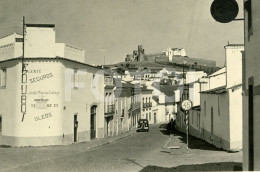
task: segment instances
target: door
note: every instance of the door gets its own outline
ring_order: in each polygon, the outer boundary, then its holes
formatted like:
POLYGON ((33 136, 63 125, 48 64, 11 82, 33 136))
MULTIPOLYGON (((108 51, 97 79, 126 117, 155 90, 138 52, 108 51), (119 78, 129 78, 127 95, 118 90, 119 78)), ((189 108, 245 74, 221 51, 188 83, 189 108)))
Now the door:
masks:
POLYGON ((106 131, 107 129, 107 133, 106 133, 108 137, 109 135, 109 118, 110 117, 106 118, 107 126, 106 131))
POLYGON ((211 135, 215 134, 213 133, 214 127, 214 123, 213 116, 214 118, 213 113, 213 107, 211 107, 211 135))
POLYGON ((156 124, 156 113, 154 113, 154 124, 156 124))
POLYGON ((92 106, 91 108, 91 112, 90 127, 90 138, 92 139, 96 138, 96 106, 92 106))
POLYGON ((116 122, 116 126, 115 124, 116 128, 116 135, 118 135, 118 130, 119 132, 118 128, 119 129, 118 119, 116 122))
POLYGON ((248 148, 248 167, 249 171, 254 171, 254 137, 254 100, 253 83, 253 79, 252 77, 248 79, 248 143, 249 141, 248 148))
POLYGON ((77 115, 74 115, 74 142, 77 142, 77 130, 78 126, 77 115))

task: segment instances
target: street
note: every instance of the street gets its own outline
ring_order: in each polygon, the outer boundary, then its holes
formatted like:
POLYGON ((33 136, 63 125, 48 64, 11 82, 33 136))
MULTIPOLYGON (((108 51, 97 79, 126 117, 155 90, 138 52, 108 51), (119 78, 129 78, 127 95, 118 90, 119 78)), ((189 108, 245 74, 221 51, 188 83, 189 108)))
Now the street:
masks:
POLYGON ((190 149, 188 154, 186 148, 186 139, 184 134, 176 132, 171 135, 164 130, 160 130, 158 125, 152 125, 149 132, 138 132, 129 136, 107 144, 89 149, 86 149, 86 143, 81 143, 65 146, 35 147, 15 148, 0 148, 0 171, 35 171, 37 168, 37 171, 159 171, 204 170, 241 170, 242 152, 232 153, 217 149, 203 141, 190 137, 189 138, 190 149), (170 149, 171 147, 180 148, 178 149, 170 149))

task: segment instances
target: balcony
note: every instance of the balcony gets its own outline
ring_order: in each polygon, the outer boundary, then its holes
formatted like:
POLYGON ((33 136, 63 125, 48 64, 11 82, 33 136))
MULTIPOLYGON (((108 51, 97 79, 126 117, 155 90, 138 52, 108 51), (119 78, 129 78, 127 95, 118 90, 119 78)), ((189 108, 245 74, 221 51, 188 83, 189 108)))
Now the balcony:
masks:
POLYGON ((115 105, 107 105, 107 109, 105 111, 105 116, 112 116, 114 114, 115 110, 115 105))
POLYGON ((143 103, 143 108, 148 108, 152 107, 152 102, 148 103, 143 103))
POLYGON ((131 104, 131 110, 133 111, 139 109, 140 109, 141 105, 141 104, 142 103, 139 102, 131 104))

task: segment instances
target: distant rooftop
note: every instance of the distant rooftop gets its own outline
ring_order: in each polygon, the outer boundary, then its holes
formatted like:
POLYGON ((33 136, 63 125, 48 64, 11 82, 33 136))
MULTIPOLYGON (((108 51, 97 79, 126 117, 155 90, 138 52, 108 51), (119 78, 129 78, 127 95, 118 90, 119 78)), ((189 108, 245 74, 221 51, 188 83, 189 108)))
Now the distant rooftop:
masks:
POLYGON ((244 44, 229 44, 225 46, 224 45, 224 49, 225 47, 236 46, 244 46, 244 44))
POLYGON ((28 27, 50 27, 54 28, 55 26, 55 24, 24 24, 28 27))

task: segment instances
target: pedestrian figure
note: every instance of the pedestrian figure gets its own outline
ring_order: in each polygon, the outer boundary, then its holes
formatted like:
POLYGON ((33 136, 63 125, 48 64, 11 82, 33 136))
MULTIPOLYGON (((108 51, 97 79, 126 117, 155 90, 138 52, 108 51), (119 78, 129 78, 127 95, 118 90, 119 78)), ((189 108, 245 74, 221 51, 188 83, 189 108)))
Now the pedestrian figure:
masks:
POLYGON ((174 119, 173 121, 172 117, 167 127, 167 130, 171 132, 174 131, 176 122, 175 121, 174 119))

